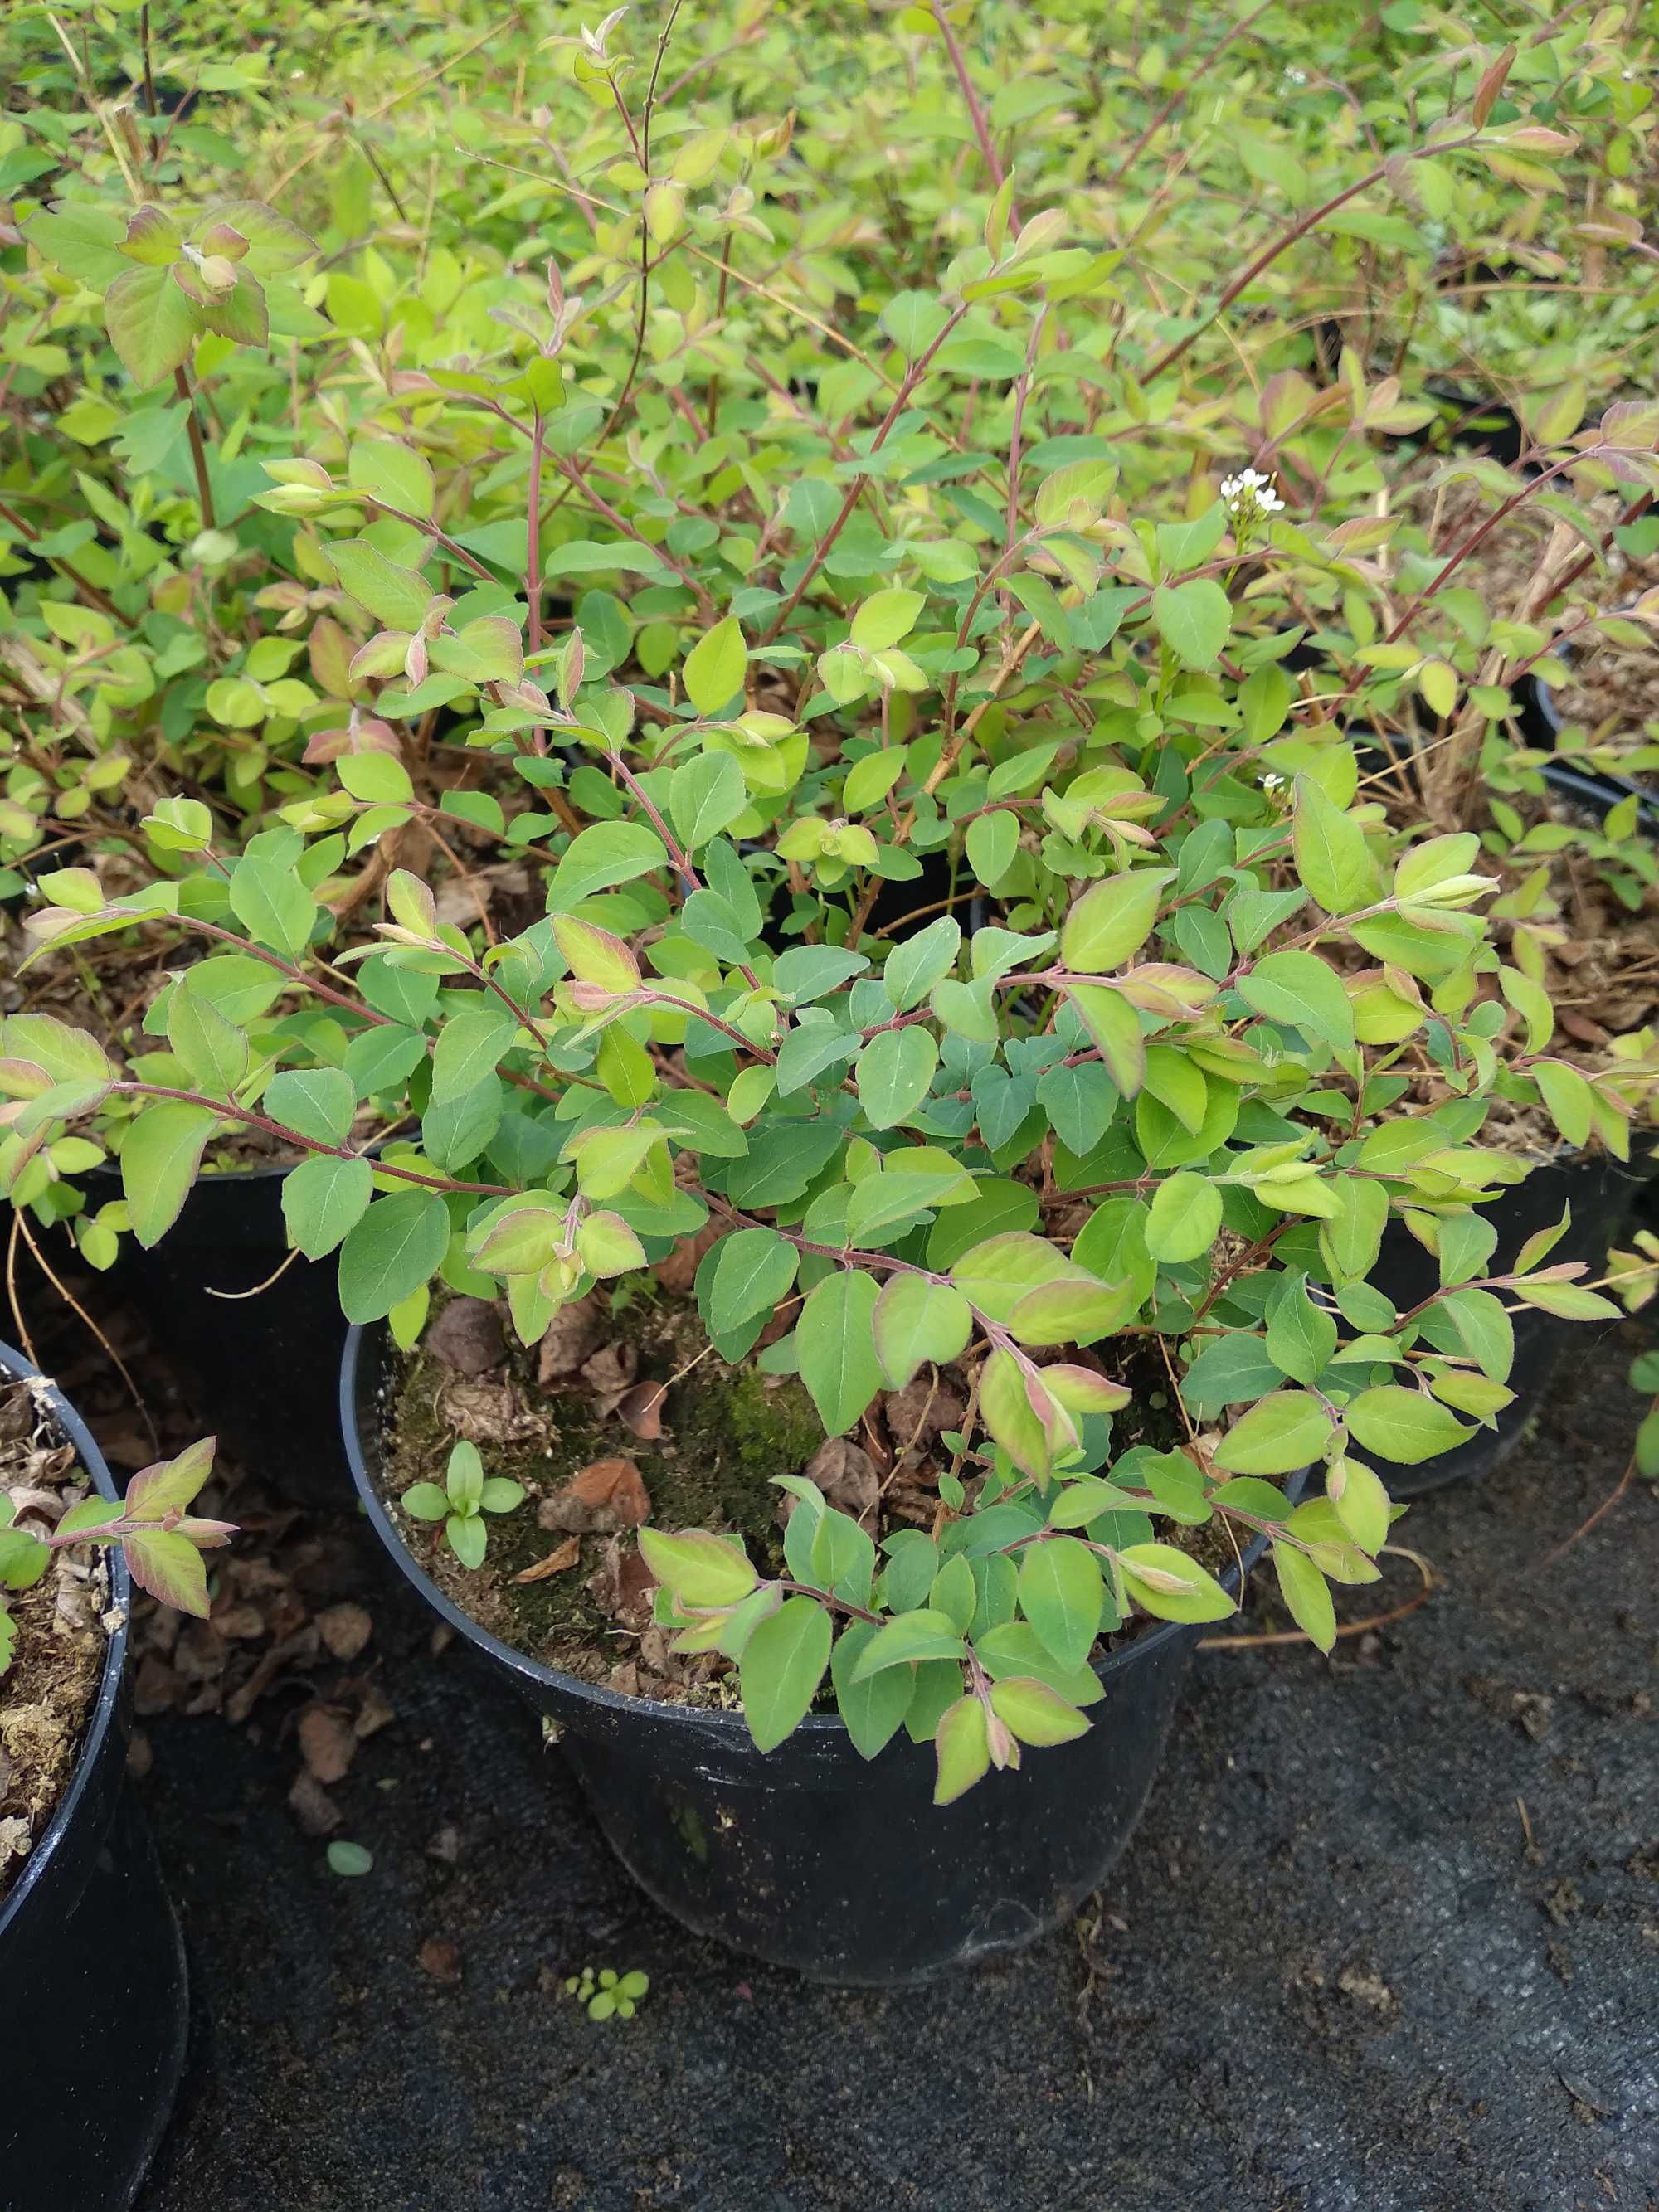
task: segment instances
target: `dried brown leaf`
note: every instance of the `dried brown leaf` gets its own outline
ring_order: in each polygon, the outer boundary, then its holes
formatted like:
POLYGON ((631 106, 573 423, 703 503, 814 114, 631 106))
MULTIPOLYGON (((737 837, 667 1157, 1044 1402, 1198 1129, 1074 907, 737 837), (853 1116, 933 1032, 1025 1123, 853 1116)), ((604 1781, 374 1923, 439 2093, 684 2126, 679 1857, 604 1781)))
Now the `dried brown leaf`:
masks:
POLYGON ((580 1545, 579 1537, 573 1534, 547 1556, 510 1578, 515 1584, 532 1584, 568 1570, 577 1563, 580 1557, 580 1545))

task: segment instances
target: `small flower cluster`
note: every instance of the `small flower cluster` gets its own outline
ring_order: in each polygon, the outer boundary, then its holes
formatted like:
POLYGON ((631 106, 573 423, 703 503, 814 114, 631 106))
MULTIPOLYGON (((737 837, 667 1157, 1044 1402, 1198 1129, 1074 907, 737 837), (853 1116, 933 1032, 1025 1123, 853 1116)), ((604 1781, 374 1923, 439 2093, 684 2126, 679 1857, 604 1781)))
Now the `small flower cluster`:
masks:
POLYGON ((1249 521, 1284 510, 1285 500, 1273 488, 1272 476, 1247 467, 1237 475, 1223 479, 1218 492, 1237 520, 1249 521))

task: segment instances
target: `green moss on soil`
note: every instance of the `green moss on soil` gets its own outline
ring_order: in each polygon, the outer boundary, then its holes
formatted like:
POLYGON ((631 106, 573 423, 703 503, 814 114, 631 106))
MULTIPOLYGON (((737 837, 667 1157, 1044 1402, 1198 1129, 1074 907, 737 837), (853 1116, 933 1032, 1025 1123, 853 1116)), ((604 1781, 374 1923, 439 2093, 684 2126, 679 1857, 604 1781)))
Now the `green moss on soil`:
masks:
MULTIPOLYGON (((590 1680, 601 1680, 634 1646, 587 1588, 610 1540, 603 1534, 582 1536, 578 1563, 539 1582, 520 1585, 512 1578, 560 1547, 563 1533, 539 1527, 535 1509, 593 1461, 624 1455, 636 1464, 651 1498, 653 1523, 666 1528, 699 1527, 738 1533, 762 1572, 782 1572, 776 1476, 800 1472, 823 1439, 811 1400, 797 1381, 730 1367, 709 1353, 671 1385, 662 1403, 663 1437, 646 1443, 615 1419, 600 1419, 583 1389, 544 1390, 535 1381, 536 1352, 514 1347, 506 1366, 519 1413, 532 1432, 493 1438, 478 1433, 469 1387, 441 1362, 416 1349, 393 1394, 385 1492, 393 1499, 418 1480, 440 1480, 456 1436, 472 1432, 488 1474, 506 1476, 525 1486, 527 1502, 508 1516, 489 1516, 489 1549, 483 1568, 468 1573, 422 1523, 402 1522, 406 1536, 441 1587, 472 1617, 525 1653, 590 1680)), ((686 1367, 705 1345, 693 1309, 667 1299, 630 1304, 611 1317, 611 1338, 636 1345, 641 1382, 663 1382, 686 1367)))

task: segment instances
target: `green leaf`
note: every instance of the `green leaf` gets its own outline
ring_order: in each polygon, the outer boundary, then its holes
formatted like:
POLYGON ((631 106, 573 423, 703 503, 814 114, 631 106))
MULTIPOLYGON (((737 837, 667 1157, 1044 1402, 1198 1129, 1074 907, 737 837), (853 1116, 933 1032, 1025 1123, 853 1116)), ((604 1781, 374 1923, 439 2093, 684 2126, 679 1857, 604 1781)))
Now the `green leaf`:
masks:
POLYGON ((325 1067, 280 1073, 272 1078, 264 1092, 263 1105, 268 1113, 290 1128, 325 1144, 337 1145, 344 1141, 351 1124, 356 1097, 350 1080, 340 1068, 325 1067))
POLYGON ((1296 1028, 1310 1041, 1327 1042, 1342 1051, 1354 1043, 1354 1017, 1351 1002, 1335 971, 1309 951, 1288 950, 1266 955, 1240 981, 1237 988, 1248 1005, 1268 1019, 1296 1028))
POLYGON ((1327 1492, 1346 1532, 1363 1550, 1375 1556, 1386 1541, 1391 1521, 1390 1501, 1385 1486, 1374 1471, 1362 1462, 1345 1457, 1328 1469, 1327 1492))
POLYGON ((110 340, 132 381, 143 388, 156 384, 189 360, 197 334, 207 327, 201 310, 178 285, 170 264, 134 267, 113 280, 105 295, 105 320, 110 340))
POLYGON ((1251 1407, 1227 1432, 1215 1455, 1214 1464, 1225 1472, 1249 1474, 1284 1474, 1298 1470, 1322 1455, 1335 1430, 1333 1414, 1320 1399, 1304 1391, 1280 1391, 1251 1407))
POLYGON ((939 1046, 929 1030, 918 1026, 879 1032, 859 1054, 854 1069, 861 1108, 872 1127, 883 1130, 905 1122, 927 1097, 939 1064, 939 1046))
POLYGON ((757 1747, 764 1753, 778 1746, 794 1729, 809 1711, 830 1658, 832 1628, 829 1613, 813 1598, 799 1595, 788 1597, 775 1613, 760 1622, 750 1633, 741 1657, 739 1681, 745 1719, 757 1747))
POLYGON ((1304 1276, 1298 1272, 1281 1277, 1269 1304, 1266 1342, 1268 1355, 1287 1376, 1305 1384, 1313 1382, 1328 1362, 1336 1346, 1338 1332, 1332 1316, 1312 1300, 1304 1276))
POLYGON ((52 1559, 52 1548, 27 1530, 9 1527, 0 1531, 0 1584, 11 1589, 23 1590, 39 1583, 52 1559))
POLYGON ((798 1249, 775 1232, 765 1228, 743 1229, 721 1239, 716 1249, 708 1300, 708 1326, 714 1336, 729 1335, 753 1316, 776 1309, 793 1285, 799 1263, 798 1249))
POLYGON ((938 1767, 933 1803, 939 1807, 955 1802, 987 1773, 991 1765, 986 1709, 977 1696, 967 1695, 949 1707, 940 1717, 934 1735, 938 1767))
POLYGON ((741 694, 748 663, 748 651, 737 618, 728 616, 707 632, 688 654, 682 672, 683 689, 699 714, 706 718, 717 714, 741 694))
POLYGON ((1296 778, 1296 809, 1293 823, 1293 848, 1297 879, 1328 915, 1345 915, 1375 902, 1380 888, 1379 867, 1368 849, 1362 828, 1351 816, 1334 805, 1315 780, 1304 775, 1296 778))
POLYGON ((647 1526, 638 1531, 639 1549, 653 1577, 682 1606, 702 1609, 721 1609, 739 1603, 757 1584, 756 1571, 740 1547, 710 1532, 695 1529, 669 1533, 647 1526))
POLYGON ((880 1291, 872 1312, 872 1330, 875 1350, 889 1388, 902 1390, 925 1363, 946 1365, 963 1352, 972 1333, 972 1315, 966 1297, 951 1286, 933 1282, 921 1273, 891 1274, 880 1291))
POLYGON ((1156 1541, 1124 1547, 1116 1556, 1130 1595, 1149 1613, 1157 1618, 1190 1623, 1211 1622, 1231 1617, 1237 1607, 1224 1588, 1194 1559, 1174 1547, 1156 1541))
POLYGON ((1013 1676, 995 1683, 989 1696, 993 1711, 1019 1741, 1035 1747, 1048 1747, 1072 1741, 1087 1731, 1091 1724, 1080 1711, 1048 1686, 1031 1676, 1013 1676))
POLYGON ((855 1679, 857 1667, 877 1631, 876 1624, 854 1620, 836 1640, 830 1656, 830 1669, 839 1713, 856 1749, 864 1759, 873 1759, 902 1725, 912 1693, 912 1676, 898 1668, 884 1668, 862 1680, 855 1679))
POLYGON ((852 643, 867 652, 880 652, 898 644, 913 629, 925 603, 924 594, 900 587, 891 587, 877 592, 864 602, 853 617, 850 633, 852 643))
POLYGON ((361 1324, 381 1319, 426 1283, 442 1263, 448 1247, 450 1227, 447 1208, 438 1193, 413 1188, 375 1200, 344 1238, 337 1266, 340 1303, 348 1321, 361 1324))
POLYGON ((1139 1013, 1130 1001, 1115 990, 1100 987, 1073 984, 1068 992, 1070 1001, 1088 1030, 1116 1088, 1127 1098, 1136 1098, 1144 1086, 1146 1064, 1146 1046, 1139 1013))
POLYGON ((1280 1593, 1292 1618, 1321 1650, 1329 1653, 1335 1642, 1335 1616, 1330 1589, 1323 1574, 1309 1556, 1286 1541, 1275 1540, 1271 1547, 1280 1593))
POLYGON ((315 1156, 290 1170, 283 1182, 282 1205, 289 1243, 310 1260, 319 1260, 337 1248, 366 1213, 373 1194, 373 1168, 367 1159, 347 1160, 326 1154, 315 1156))
POLYGON ((963 1639, 948 1617, 924 1607, 896 1617, 876 1631, 852 1669, 850 1679, 856 1682, 866 1680, 882 1670, 912 1662, 963 1657, 966 1649, 963 1639))
POLYGON ((435 483, 432 468, 423 455, 398 440, 366 437, 354 440, 348 457, 348 477, 352 489, 364 492, 380 504, 424 521, 431 516, 434 508, 435 483))
POLYGON ((1592 1125, 1594 1092, 1586 1078, 1576 1068, 1562 1061, 1540 1060, 1530 1067, 1545 1104, 1559 1133, 1568 1144, 1580 1148, 1588 1142, 1592 1125))
POLYGON ((1082 975, 1105 975, 1122 965, 1141 946, 1152 931, 1165 885, 1172 880, 1173 870, 1146 869, 1109 877, 1091 886, 1072 908, 1060 933, 1060 951, 1062 964, 1071 972, 1082 975))
POLYGON ((994 886, 1010 867, 1018 849, 1020 829, 1019 817, 1012 810, 1003 808, 976 817, 968 826, 964 842, 968 861, 979 882, 988 888, 994 886))
POLYGON ((941 1213, 928 1237, 927 1265, 937 1273, 947 1270, 966 1253, 1002 1234, 1033 1229, 1041 1212, 1037 1195, 1030 1186, 1007 1178, 980 1178, 971 1203, 950 1207, 941 1213))
POLYGON ((1178 1172, 1160 1183, 1154 1194, 1145 1226, 1146 1249, 1154 1259, 1176 1264, 1198 1258, 1211 1249, 1221 1228, 1222 1199, 1219 1188, 1199 1175, 1178 1172))
POLYGON ((1231 609, 1225 592, 1214 579, 1194 579, 1175 586, 1163 586, 1153 592, 1151 617, 1160 635, 1185 667, 1200 671, 1214 667, 1231 630, 1231 609))
POLYGON ((341 1878, 360 1878, 370 1874, 374 1865, 373 1854, 362 1844, 348 1840, 335 1839, 328 1844, 325 1856, 330 1871, 341 1878))
POLYGON ((1393 1462, 1414 1465, 1434 1457, 1472 1436, 1475 1431, 1428 1395, 1407 1386, 1389 1384, 1366 1390, 1351 1401, 1344 1410, 1350 1435, 1364 1448, 1393 1462))
POLYGON ((904 1012, 920 1006, 939 980, 947 975, 956 962, 961 944, 960 925, 951 916, 941 916, 893 948, 881 973, 885 995, 896 1012, 904 1012))
POLYGON ((548 891, 549 911, 568 911, 592 894, 664 866, 669 856, 659 834, 644 825, 619 821, 593 824, 578 833, 559 861, 548 891))
POLYGON ((177 1218, 197 1175, 203 1151, 219 1119, 210 1109, 184 1103, 165 1103, 146 1108, 133 1119, 124 1140, 120 1155, 122 1181, 131 1231, 143 1248, 152 1248, 177 1218))
POLYGON ((879 1291, 870 1275, 840 1267, 817 1285, 805 1301, 796 1333, 800 1378, 814 1401, 828 1436, 840 1436, 857 1421, 883 1384, 873 1346, 873 1314, 879 1291))
POLYGON ((473 1571, 482 1566, 487 1552, 488 1536, 484 1523, 475 1515, 462 1515, 451 1513, 445 1522, 445 1535, 453 1554, 463 1566, 473 1571))
POLYGON ((313 894, 300 879, 290 863, 246 850, 233 866, 228 889, 230 908, 254 940, 287 956, 295 956, 305 951, 318 910, 313 894))
POLYGON ((1017 1590, 1022 1612, 1048 1650, 1062 1667, 1080 1666, 1086 1661, 1100 1632, 1103 1588, 1100 1569, 1094 1554, 1081 1539, 1060 1535, 1028 1545, 1022 1553, 1017 1590))
POLYGON ((709 752, 699 756, 672 772, 669 792, 669 813, 684 849, 691 854, 734 821, 750 803, 744 776, 737 761, 730 754, 709 752))
POLYGON ((230 1097, 248 1071, 250 1048, 246 1036, 201 993, 176 989, 167 995, 167 1032, 169 1046, 185 1067, 193 1085, 216 1097, 230 1097))
POLYGON ((121 1542, 123 1555, 134 1583, 163 1604, 205 1620, 210 1611, 205 1566, 201 1553, 187 1536, 176 1531, 147 1530, 125 1536, 121 1542))
POLYGON ((1376 1180, 1339 1176, 1326 1185, 1338 1206, 1337 1214, 1321 1222, 1319 1238, 1321 1252, 1339 1285, 1364 1280, 1376 1263, 1389 1213, 1388 1194, 1376 1180))
MULTIPOLYGON (((629 541, 602 542, 578 540, 570 541, 548 550, 544 558, 544 577, 548 580, 581 574, 618 573, 654 575, 664 574, 665 563, 649 545, 629 541)), ((522 568, 521 556, 503 565, 522 568)), ((523 522, 517 526, 523 544, 523 522)))
POLYGON ((324 550, 347 593, 388 629, 398 632, 418 632, 435 592, 419 573, 391 561, 367 539, 360 538, 335 541, 324 550))

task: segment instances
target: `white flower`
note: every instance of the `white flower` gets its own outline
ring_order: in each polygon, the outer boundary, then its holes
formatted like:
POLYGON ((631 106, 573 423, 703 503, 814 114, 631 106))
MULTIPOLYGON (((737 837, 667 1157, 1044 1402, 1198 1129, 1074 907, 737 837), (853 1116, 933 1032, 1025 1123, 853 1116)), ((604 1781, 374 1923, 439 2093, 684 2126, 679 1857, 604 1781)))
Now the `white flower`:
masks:
POLYGON ((1284 510, 1285 501, 1273 487, 1272 476, 1248 467, 1237 474, 1223 479, 1218 493, 1237 520, 1247 522, 1284 510))
POLYGON ((1283 775, 1275 772, 1269 771, 1264 773, 1260 779, 1261 788, 1264 791, 1271 793, 1282 787, 1285 781, 1283 775))

